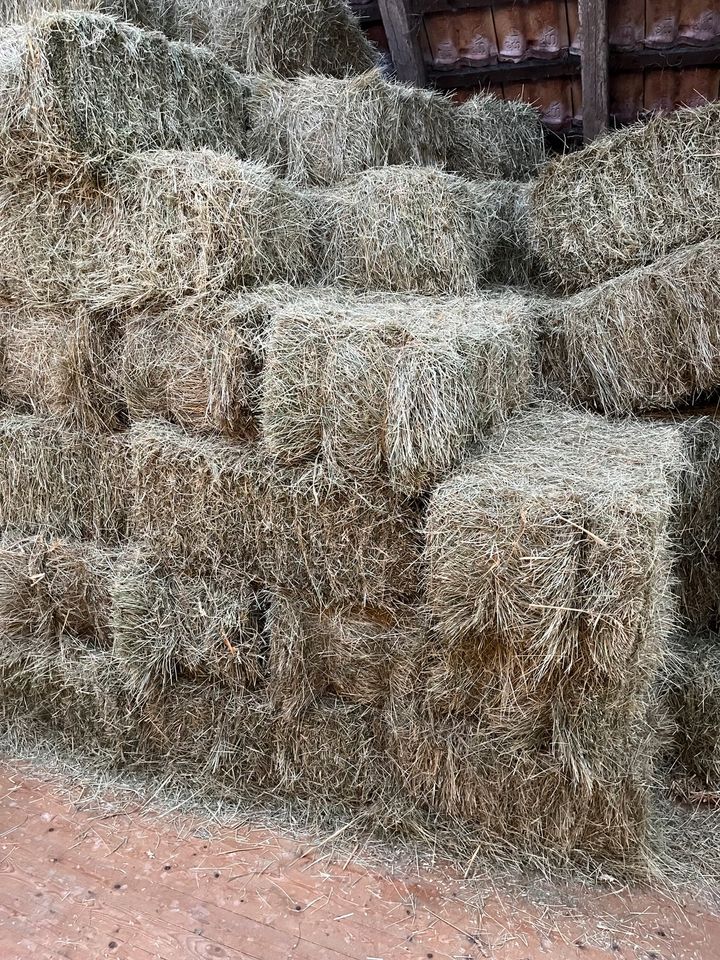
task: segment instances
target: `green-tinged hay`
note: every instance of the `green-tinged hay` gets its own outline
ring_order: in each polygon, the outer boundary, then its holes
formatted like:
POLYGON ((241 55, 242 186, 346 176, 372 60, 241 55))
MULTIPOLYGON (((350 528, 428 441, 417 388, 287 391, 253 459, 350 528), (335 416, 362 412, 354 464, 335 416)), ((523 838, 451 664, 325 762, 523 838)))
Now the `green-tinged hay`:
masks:
POLYGON ((536 175, 545 160, 545 145, 544 130, 539 112, 528 103, 500 99, 488 94, 477 94, 453 110, 451 136, 448 152, 448 169, 471 179, 503 179, 525 181, 536 175))
POLYGON ((266 167, 210 151, 188 152, 151 151, 132 155, 119 162, 108 175, 105 189, 115 200, 104 242, 99 245, 97 271, 85 280, 85 297, 98 305, 184 299, 188 295, 225 291, 279 281, 302 282, 310 268, 311 244, 308 210, 304 200, 266 167))
POLYGON ((646 874, 653 857, 654 839, 651 826, 652 734, 644 725, 614 736, 614 753, 604 759, 594 779, 580 783, 553 754, 553 745, 547 728, 535 732, 534 738, 520 739, 508 721, 503 729, 489 727, 481 716, 431 715, 412 702, 388 720, 388 752, 394 763, 395 776, 405 795, 432 813, 443 815, 478 846, 476 851, 512 858, 538 858, 542 862, 572 862, 646 874))
POLYGON ((315 191, 322 282, 370 290, 449 295, 473 294, 490 271, 499 239, 499 227, 506 202, 505 191, 497 188, 494 183, 477 184, 430 167, 392 166, 368 171, 338 187, 315 191))
POLYGON ((375 66, 376 53, 353 16, 344 0, 237 0, 218 17, 214 30, 213 44, 219 51, 236 49, 245 53, 245 68, 250 73, 267 73, 285 77, 306 73, 315 73, 338 77, 365 72, 375 66), (237 19, 231 15, 233 8, 238 10, 237 19))
POLYGON ((665 649, 673 621, 670 540, 676 485, 685 461, 680 431, 667 426, 605 421, 600 417, 541 406, 516 419, 507 430, 434 492, 427 517, 428 604, 436 620, 443 647, 451 651, 464 644, 480 659, 499 646, 514 660, 526 660, 536 677, 558 670, 587 686, 632 685, 639 676, 651 680, 665 649))
POLYGON ((142 702, 132 734, 136 737, 136 748, 140 758, 159 767, 164 775, 179 783, 185 782, 201 795, 213 795, 230 790, 233 800, 246 791, 256 791, 270 783, 274 730, 272 707, 262 694, 242 691, 215 680, 180 679, 175 683, 155 690, 142 702))
POLYGON ((244 155, 247 126, 247 99, 251 81, 221 63, 208 49, 170 41, 160 33, 148 32, 99 14, 70 12, 46 15, 24 26, 5 28, 0 35, 0 145, 5 164, 46 164, 70 171, 85 163, 102 164, 109 158, 135 151, 161 149, 194 150, 205 147, 244 155))
POLYGON ((380 805, 391 784, 392 764, 386 752, 380 713, 375 709, 327 697, 277 723, 273 758, 279 791, 317 805, 333 801, 350 807, 380 805))
POLYGON ((418 507, 378 483, 372 487, 334 476, 319 462, 296 468, 281 468, 257 445, 196 438, 161 422, 135 423, 130 433, 133 501, 130 526, 133 540, 144 541, 161 556, 172 556, 191 569, 211 573, 214 569, 230 565, 249 578, 290 589, 307 590, 321 598, 355 597, 381 602, 384 596, 412 595, 417 591, 418 507))
POLYGON ((264 319, 267 307, 264 294, 224 295, 209 294, 186 299, 173 308, 158 311, 151 308, 139 311, 128 318, 123 345, 122 386, 131 419, 162 418, 201 433, 216 433, 240 439, 256 439, 258 430, 260 374, 264 353, 264 319))
POLYGON ((365 606, 351 603, 322 607, 301 596, 275 591, 272 596, 268 614, 270 645, 270 689, 274 701, 286 716, 323 697, 336 696, 350 704, 380 708, 393 696, 405 696, 408 692, 395 679, 408 676, 423 640, 423 612, 417 607, 399 603, 388 606, 365 606))
POLYGON ((126 422, 125 406, 118 381, 118 368, 121 352, 121 323, 111 312, 94 314, 83 308, 26 306, 6 311, 1 321, 4 338, 4 363, 0 388, 7 401, 41 415, 57 417, 75 427, 86 430, 121 429, 126 422))
POLYGON ((0 418, 0 528, 15 535, 26 536, 43 533, 70 540, 88 540, 115 544, 125 536, 129 500, 127 443, 126 436, 95 434, 66 427, 57 421, 38 416, 18 414, 3 414, 0 418))
POLYGON ((267 641, 264 629, 264 605, 257 588, 231 569, 218 571, 212 580, 172 570, 170 560, 151 557, 138 548, 131 548, 120 557, 111 586, 114 648, 123 682, 137 698, 146 695, 150 688, 172 684, 178 676, 200 680, 223 681, 229 688, 253 688, 263 683, 267 672, 267 641))
POLYGON ((5 539, 0 546, 0 658, 3 667, 37 655, 50 655, 69 645, 81 643, 90 649, 111 647, 110 626, 110 587, 117 552, 88 543, 74 543, 42 537, 21 540, 5 539))
POLYGON ((70 10, 96 13, 114 17, 147 30, 158 30, 174 40, 192 40, 189 5, 172 0, 3 0, 0 4, 0 26, 22 25, 33 18, 46 14, 70 10))
POLYGON ((549 303, 547 325, 541 352, 544 379, 550 392, 613 414, 674 406, 716 388, 720 380, 720 278, 717 267, 720 250, 720 239, 712 239, 672 252, 651 265, 641 267, 564 300, 549 303))
POLYGON ((668 679, 669 707, 676 726, 673 748, 673 775, 687 799, 699 800, 720 799, 720 637, 713 632, 700 635, 683 638, 677 645, 677 657, 668 679))
POLYGON ((558 282, 575 289, 601 282, 639 266, 649 264, 678 247, 690 245, 720 233, 720 103, 710 103, 696 109, 684 109, 600 138, 583 150, 556 159, 542 171, 531 191, 530 235, 532 244, 558 282))
POLYGON ((379 473, 387 475, 392 486, 404 492, 427 488, 460 460, 467 446, 492 432, 527 401, 533 382, 536 302, 512 293, 477 295, 473 298, 450 298, 345 296, 321 292, 306 294, 275 313, 269 328, 261 404, 263 435, 268 449, 281 462, 292 465, 322 453, 326 463, 370 481, 379 473))
POLYGON ((336 79, 325 76, 302 76, 289 82, 268 78, 256 84, 250 104, 251 128, 248 150, 252 155, 271 165, 292 182, 305 186, 327 186, 357 175, 369 169, 395 164, 444 165, 454 109, 449 98, 433 91, 388 82, 376 71, 361 76, 336 79))

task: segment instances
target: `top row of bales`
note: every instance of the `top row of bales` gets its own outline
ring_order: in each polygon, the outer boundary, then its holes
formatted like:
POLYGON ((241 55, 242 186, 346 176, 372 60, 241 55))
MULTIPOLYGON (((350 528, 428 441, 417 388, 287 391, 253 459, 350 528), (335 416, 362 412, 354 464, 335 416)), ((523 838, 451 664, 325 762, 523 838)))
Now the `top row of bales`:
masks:
POLYGON ((0 0, 0 26, 19 25, 40 14, 72 10, 108 15, 148 30, 160 31, 172 40, 206 46, 237 71, 292 76, 305 72, 315 72, 337 77, 364 72, 374 66, 378 59, 377 52, 367 39, 343 0, 0 0))
POLYGON ((0 32, 0 141, 7 165, 35 163, 76 169, 78 161, 98 165, 123 153, 153 149, 214 149, 272 164, 277 173, 302 186, 327 185, 372 168, 394 164, 435 165, 474 178, 528 179, 544 160, 544 139, 539 117, 530 107, 479 96, 458 109, 447 96, 384 81, 377 71, 341 79, 309 75, 289 81, 264 75, 239 74, 206 48, 171 41, 158 32, 144 31, 104 15, 73 12, 49 15, 0 32))

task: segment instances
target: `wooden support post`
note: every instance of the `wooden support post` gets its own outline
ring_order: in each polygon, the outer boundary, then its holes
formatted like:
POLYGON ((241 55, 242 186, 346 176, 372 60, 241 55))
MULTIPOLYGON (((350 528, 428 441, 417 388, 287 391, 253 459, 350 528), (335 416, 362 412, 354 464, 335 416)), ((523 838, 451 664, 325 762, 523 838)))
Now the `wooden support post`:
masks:
POLYGON ((585 143, 591 141, 608 128, 609 122, 608 55, 608 27, 607 0, 579 0, 579 14, 582 33, 582 47, 581 66, 583 105, 583 130, 585 143))
POLYGON ((397 79, 420 87, 425 86, 426 80, 425 65, 417 34, 419 19, 409 15, 405 0, 379 0, 379 6, 395 69, 397 79))

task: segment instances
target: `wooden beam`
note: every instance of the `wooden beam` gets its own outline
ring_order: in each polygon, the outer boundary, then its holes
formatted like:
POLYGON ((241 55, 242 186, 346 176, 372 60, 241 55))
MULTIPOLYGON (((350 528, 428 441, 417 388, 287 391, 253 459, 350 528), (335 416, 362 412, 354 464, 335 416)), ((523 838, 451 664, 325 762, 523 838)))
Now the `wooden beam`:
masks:
POLYGON ((430 13, 440 13, 460 11, 468 9, 480 9, 489 7, 510 5, 519 6, 525 6, 533 0, 408 0, 409 9, 411 13, 419 15, 430 13))
POLYGON ((421 22, 418 18, 410 15, 404 0, 378 0, 380 11, 396 73, 397 79, 421 87, 425 85, 426 79, 425 65, 418 37, 421 22))
POLYGON ((610 58, 611 67, 615 70, 629 72, 646 69, 671 69, 676 70, 697 67, 710 67, 720 65, 720 43, 703 46, 695 46, 683 45, 665 49, 645 49, 634 51, 611 51, 610 58))
POLYGON ((579 0, 579 14, 582 37, 581 71, 583 100, 583 127, 585 142, 591 141, 609 127, 609 88, 608 84, 609 62, 607 0, 579 0))
POLYGON ((444 89, 451 89, 476 86, 483 83, 527 83, 562 77, 580 76, 581 64, 578 55, 566 54, 554 60, 533 59, 519 62, 502 62, 479 67, 468 67, 434 68, 429 71, 429 76, 434 86, 444 89))

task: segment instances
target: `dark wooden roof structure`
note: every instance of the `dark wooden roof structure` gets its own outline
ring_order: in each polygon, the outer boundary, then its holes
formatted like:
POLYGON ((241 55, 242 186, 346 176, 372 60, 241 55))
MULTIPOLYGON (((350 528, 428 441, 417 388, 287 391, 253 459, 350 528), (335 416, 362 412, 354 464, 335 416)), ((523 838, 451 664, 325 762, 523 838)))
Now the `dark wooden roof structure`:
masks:
POLYGON ((449 0, 350 0, 372 39, 388 52, 399 80, 451 90, 461 99, 482 87, 510 99, 521 98, 538 104, 548 128, 568 137, 591 139, 608 126, 629 123, 645 115, 720 98, 720 0, 449 0))

